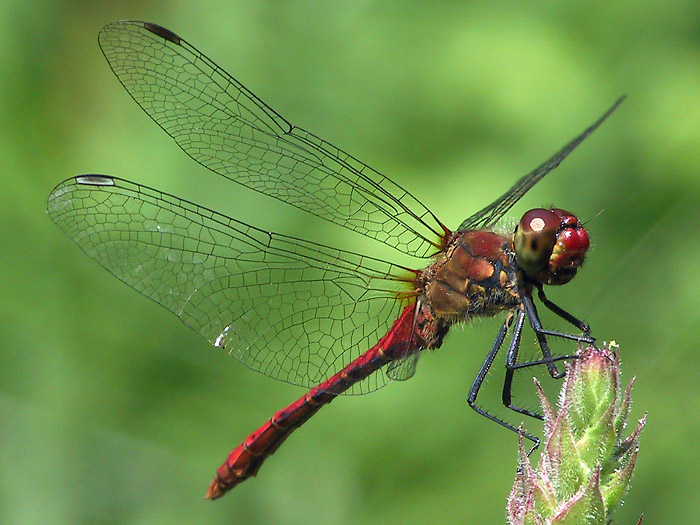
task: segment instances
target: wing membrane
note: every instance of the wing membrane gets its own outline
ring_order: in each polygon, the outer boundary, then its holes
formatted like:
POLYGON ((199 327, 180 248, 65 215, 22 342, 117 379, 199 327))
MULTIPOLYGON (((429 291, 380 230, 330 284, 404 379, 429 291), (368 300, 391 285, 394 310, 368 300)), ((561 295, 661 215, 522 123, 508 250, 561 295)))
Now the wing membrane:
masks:
MULTIPOLYGON (((339 370, 374 345, 398 316, 402 306, 396 294, 406 291, 410 275, 401 268, 386 262, 294 238, 263 231, 210 210, 159 191, 121 179, 93 175, 71 178, 58 185, 49 196, 47 209, 54 222, 90 256, 121 280, 174 313, 185 324, 253 369, 275 378, 303 386, 312 386, 325 379, 328 372, 339 370)), ((363 393, 383 385, 389 378, 384 374, 374 374, 354 388, 350 393, 363 393)))
POLYGON ((522 177, 504 194, 495 201, 465 220, 460 226, 459 230, 490 228, 528 191, 540 180, 556 167, 579 145, 609 117, 622 102, 625 97, 623 96, 616 101, 596 122, 575 138, 549 159, 533 171, 522 177))
POLYGON ((99 36, 100 46, 113 71, 129 93, 151 118, 164 129, 190 157, 221 176, 385 243, 405 253, 421 257, 434 253, 445 230, 436 217, 411 194, 387 178, 348 154, 312 134, 292 125, 190 44, 165 28, 145 22, 115 22, 104 27, 99 36))

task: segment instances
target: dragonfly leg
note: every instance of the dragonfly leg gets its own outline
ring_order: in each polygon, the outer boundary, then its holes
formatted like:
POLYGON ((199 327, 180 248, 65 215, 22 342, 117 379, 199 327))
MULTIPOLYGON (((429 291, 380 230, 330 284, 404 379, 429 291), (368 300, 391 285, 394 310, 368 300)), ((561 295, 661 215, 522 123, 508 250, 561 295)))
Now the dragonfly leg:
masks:
MULTIPOLYGON (((474 381, 468 395, 468 405, 479 414, 500 425, 526 438, 534 443, 530 453, 538 447, 539 443, 539 438, 512 425, 500 418, 490 413, 476 404, 477 397, 484 380, 495 358, 503 343, 509 328, 513 322, 513 316, 509 316, 500 329, 495 340, 474 381)), ((513 337, 509 350, 509 355, 513 350, 513 346, 517 347, 519 342, 524 320, 524 315, 522 311, 519 311, 516 318, 517 319, 513 337)), ((509 378, 512 382, 512 371, 509 378)), ((541 416, 534 415, 541 420, 541 416)))
POLYGON ((590 326, 585 322, 577 318, 565 310, 554 303, 546 297, 543 287, 540 284, 537 288, 538 292, 538 297, 543 304, 551 311, 577 328, 587 336, 590 336, 590 326))
POLYGON ((546 337, 548 335, 556 336, 556 334, 551 333, 543 328, 538 315, 537 310, 529 294, 524 294, 522 298, 522 305, 530 323, 536 335, 538 343, 542 352, 544 361, 552 378, 562 378, 564 373, 560 373, 556 367, 546 337))
MULTIPOLYGON (((512 383, 515 370, 523 367, 518 365, 517 360, 525 314, 523 310, 518 310, 515 325, 513 331, 513 336, 506 355, 505 362, 506 370, 502 394, 502 403, 508 408, 518 413, 541 420, 543 420, 543 416, 537 413, 521 407, 516 406, 512 402, 512 383)), ((522 363, 526 365, 532 365, 532 363, 522 363)), ((543 361, 549 363, 551 360, 543 361)))
POLYGON ((579 357, 579 356, 575 354, 573 355, 569 355, 555 356, 551 358, 547 359, 543 359, 521 363, 515 363, 511 368, 515 370, 547 364, 558 361, 575 359, 579 357))
MULTIPOLYGON (((561 356, 554 358, 547 342, 547 336, 555 337, 572 340, 580 343, 595 344, 595 339, 588 334, 578 335, 544 329, 542 326, 537 310, 530 296, 526 295, 522 299, 522 303, 531 325, 536 334, 537 339, 543 355, 543 360, 519 364, 514 368, 523 368, 527 366, 534 366, 540 364, 546 364, 549 372, 552 377, 558 379, 564 377, 564 372, 559 372, 554 362, 559 360, 572 358, 576 356, 561 356)), ((550 304, 564 313, 571 319, 583 324, 565 311, 547 300, 550 304)), ((565 319, 569 320, 566 316, 565 319)))

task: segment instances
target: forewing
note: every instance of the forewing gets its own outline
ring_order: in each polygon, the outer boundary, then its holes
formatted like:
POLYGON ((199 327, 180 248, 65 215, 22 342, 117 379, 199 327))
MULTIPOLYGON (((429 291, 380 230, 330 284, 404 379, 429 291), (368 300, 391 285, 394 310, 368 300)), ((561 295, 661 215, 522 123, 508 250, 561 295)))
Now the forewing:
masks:
POLYGON ((113 71, 129 93, 151 118, 164 129, 190 157, 221 176, 385 243, 405 253, 421 257, 434 253, 446 231, 433 214, 408 192, 381 174, 327 142, 291 124, 190 44, 170 31, 154 24, 139 22, 116 22, 103 27, 99 36, 100 46, 113 71))
POLYGON ((519 179, 509 190, 495 201, 465 220, 460 226, 459 230, 467 230, 487 228, 491 227, 528 191, 539 181, 562 162, 566 157, 606 120, 621 103, 625 99, 624 95, 614 103, 597 121, 536 169, 519 179))
MULTIPOLYGON (((307 386, 315 385, 365 352, 385 334, 402 308, 396 292, 407 290, 406 273, 389 263, 293 238, 263 231, 176 197, 127 181, 105 176, 87 175, 69 179, 58 185, 49 196, 47 210, 54 222, 90 256, 121 280, 174 313, 182 322, 217 346, 223 347, 247 366, 272 377, 295 384, 307 386)), ((374 374, 354 387, 349 393, 361 393, 382 386, 388 378, 385 374, 374 374)))

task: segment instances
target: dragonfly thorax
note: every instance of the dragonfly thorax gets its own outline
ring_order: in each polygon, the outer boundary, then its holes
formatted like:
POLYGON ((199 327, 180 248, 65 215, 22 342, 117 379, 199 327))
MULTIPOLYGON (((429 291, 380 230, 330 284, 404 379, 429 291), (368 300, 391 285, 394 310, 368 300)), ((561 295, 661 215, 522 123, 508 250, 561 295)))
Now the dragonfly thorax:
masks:
POLYGON ((453 322, 463 321, 475 316, 487 316, 516 307, 519 303, 517 291, 517 266, 509 237, 482 230, 456 232, 443 254, 422 273, 422 287, 427 301, 432 308, 436 316, 448 319, 453 322))

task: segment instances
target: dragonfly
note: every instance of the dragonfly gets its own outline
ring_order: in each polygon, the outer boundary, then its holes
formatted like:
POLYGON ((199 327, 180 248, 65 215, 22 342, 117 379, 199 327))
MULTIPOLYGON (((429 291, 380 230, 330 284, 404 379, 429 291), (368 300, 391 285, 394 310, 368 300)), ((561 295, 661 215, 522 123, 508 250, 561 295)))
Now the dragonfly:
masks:
POLYGON ((538 439, 478 405, 477 396, 494 359, 508 337, 502 400, 514 412, 541 419, 540 415, 512 403, 513 372, 526 366, 545 365, 552 378, 562 376, 549 344, 551 338, 594 344, 589 326, 547 298, 543 286, 568 284, 583 264, 589 244, 588 234, 578 218, 559 207, 527 210, 513 232, 498 231, 498 222, 533 186, 558 165, 612 114, 625 97, 618 99, 597 121, 494 201, 451 230, 407 190, 349 154, 288 121, 184 39, 157 24, 127 20, 106 25, 99 33, 99 45, 113 72, 133 99, 192 159, 222 177, 289 204, 422 261, 419 269, 265 230, 161 191, 116 177, 94 174, 71 177, 52 189, 46 206, 51 219, 88 255, 122 281, 175 314, 186 325, 252 369, 282 381, 310 388, 302 397, 277 412, 227 456, 210 485, 205 498, 215 499, 257 473, 266 459, 302 424, 341 394, 361 394, 375 390, 390 381, 413 377, 421 351, 439 348, 452 325, 499 314, 505 318, 469 391, 468 404, 480 414, 538 444, 538 439), (526 321, 534 331, 543 359, 526 363, 517 360, 526 321), (535 303, 535 295, 546 308, 573 326, 576 334, 543 328, 535 303))

